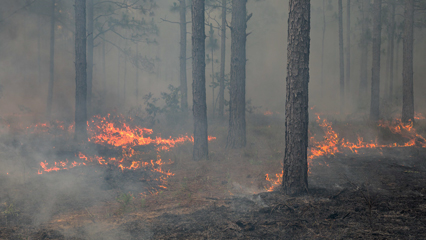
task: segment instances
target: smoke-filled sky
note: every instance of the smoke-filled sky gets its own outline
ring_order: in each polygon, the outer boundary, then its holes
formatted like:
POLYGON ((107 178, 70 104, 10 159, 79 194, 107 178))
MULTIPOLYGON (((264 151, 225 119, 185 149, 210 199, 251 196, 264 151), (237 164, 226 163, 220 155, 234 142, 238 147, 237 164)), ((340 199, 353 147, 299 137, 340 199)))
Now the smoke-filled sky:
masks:
MULTIPOLYGON (((45 0, 27 1, 3 0, 0 15, 0 78, 2 92, 0 104, 3 113, 8 114, 44 114, 47 98, 47 85, 49 77, 50 15, 50 1, 45 0)), ((149 71, 143 69, 139 70, 139 84, 140 98, 137 102, 134 96, 136 77, 136 69, 128 58, 116 48, 129 49, 131 54, 136 54, 136 44, 125 40, 110 32, 105 34, 105 38, 112 43, 105 43, 106 61, 106 74, 103 73, 102 58, 103 42, 101 38, 95 39, 94 62, 94 105, 107 111, 123 106, 122 101, 126 93, 126 109, 143 103, 142 96, 151 92, 158 98, 161 92, 167 92, 167 86, 171 84, 177 87, 179 83, 179 25, 171 22, 179 22, 179 13, 169 11, 175 1, 163 0, 157 2, 158 8, 153 10, 154 16, 143 15, 136 11, 128 11, 131 17, 155 21, 159 31, 158 36, 151 36, 158 44, 138 43, 140 54, 154 60, 155 66, 149 71), (106 102, 99 104, 101 94, 107 94, 106 102), (107 92, 103 91, 103 82, 106 82, 107 92), (126 78, 126 90, 122 89, 126 78)), ((256 1, 248 0, 248 12, 254 14, 248 23, 247 58, 247 99, 251 99, 253 105, 280 112, 284 111, 285 92, 288 1, 276 0, 256 1)), ((311 14, 310 97, 310 106, 315 105, 325 111, 331 111, 339 107, 339 70, 337 8, 337 1, 325 1, 326 26, 323 64, 321 64, 323 24, 323 1, 312 1, 311 14), (324 67, 324 82, 321 88, 321 66, 324 67)), ((73 0, 58 0, 56 9, 57 21, 55 26, 55 56, 54 111, 58 118, 72 118, 75 93, 73 0)), ((360 30, 360 10, 357 3, 352 6, 351 27, 351 93, 355 99, 347 102, 348 108, 356 110, 356 95, 358 91, 360 74, 360 52, 359 48, 360 30)), ((425 74, 424 39, 424 30, 416 27, 415 32, 414 76, 415 86, 415 106, 417 111, 424 109, 422 89, 426 86, 423 80, 425 74)), ((187 65, 189 101, 191 105, 191 24, 188 24, 187 53, 188 60, 187 65)), ((383 90, 386 77, 386 48, 387 40, 386 28, 383 26, 382 49, 381 88, 383 90)), ((395 76, 397 96, 402 80, 402 42, 400 42, 395 76)), ((212 103, 212 90, 209 86, 211 81, 211 63, 206 66, 207 105, 210 112, 212 103)), ((230 72, 230 32, 228 28, 227 33, 227 46, 226 73, 230 72)), ((217 26, 216 21, 220 22, 220 10, 213 10, 210 15, 216 20, 207 20, 217 26)), ((397 8, 397 23, 402 21, 402 8, 397 8)), ((116 29, 122 35, 127 36, 132 33, 122 29, 116 29)), ((369 81, 371 81, 371 50, 369 55, 369 81)), ((220 50, 214 52, 214 59, 220 60, 220 50)), ((219 30, 215 29, 215 36, 220 44, 219 30)), ((219 63, 215 61, 214 71, 219 72, 219 63)), ((344 26, 346 27, 346 6, 344 6, 344 26)), ((231 19, 230 13, 226 18, 230 25, 231 19)), ((421 17, 422 12, 417 12, 417 17, 421 17)), ((186 21, 190 21, 190 10, 186 21)), ((207 36, 210 28, 206 26, 207 36)), ((95 11, 95 17, 101 13, 95 11)))

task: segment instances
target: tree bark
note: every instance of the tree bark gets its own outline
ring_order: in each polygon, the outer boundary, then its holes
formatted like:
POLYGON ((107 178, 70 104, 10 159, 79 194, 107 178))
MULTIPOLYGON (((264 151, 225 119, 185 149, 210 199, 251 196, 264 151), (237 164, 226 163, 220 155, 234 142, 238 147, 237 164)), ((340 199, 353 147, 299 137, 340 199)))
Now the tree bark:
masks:
POLYGON ((186 11, 186 0, 179 0, 180 6, 180 58, 179 56, 180 64, 180 80, 181 102, 181 109, 186 112, 188 110, 187 81, 187 74, 186 63, 187 59, 186 55, 187 47, 187 34, 186 11))
POLYGON ((339 59, 340 67, 339 65, 340 73, 340 113, 342 117, 344 113, 345 103, 345 81, 344 76, 345 78, 344 71, 344 61, 343 30, 343 15, 342 0, 338 0, 338 12, 339 32, 339 59))
POLYGON ((194 128, 194 136, 193 159, 196 161, 204 159, 208 159, 208 147, 207 124, 206 86, 205 69, 206 68, 205 57, 205 41, 206 37, 205 32, 205 5, 204 0, 192 0, 192 64, 193 68, 192 72, 193 84, 192 91, 193 89, 193 106, 194 128))
POLYGON ((94 5, 93 0, 87 0, 87 19, 88 23, 87 27, 88 27, 87 31, 88 31, 87 39, 88 43, 87 48, 88 46, 87 53, 87 92, 88 90, 87 97, 87 106, 88 114, 92 113, 91 112, 92 102, 92 95, 93 71, 93 67, 94 39, 94 5))
POLYGON ((350 12, 351 0, 347 0, 347 30, 346 28, 347 36, 347 40, 346 59, 346 72, 345 70, 346 76, 346 84, 347 94, 350 100, 351 95, 350 86, 350 56, 351 35, 350 16, 350 12))
POLYGON ((389 40, 390 46, 389 59, 390 57, 389 64, 390 71, 389 76, 389 99, 392 100, 393 98, 394 75, 394 59, 395 39, 395 11, 396 5, 395 7, 395 2, 391 2, 391 14, 390 33, 389 40))
POLYGON ((361 52, 360 75, 360 81, 358 97, 358 101, 359 107, 363 105, 367 97, 368 81, 368 49, 369 45, 368 32, 368 14, 366 13, 370 3, 368 2, 371 0, 361 0, 361 12, 362 16, 361 27, 361 39, 360 44, 361 48, 361 52))
POLYGON ((402 118, 402 122, 407 123, 414 121, 414 106, 413 83, 413 54, 414 32, 414 0, 405 0, 404 24, 403 51, 403 95, 402 118))
POLYGON ((87 74, 86 70, 87 66, 86 57, 86 0, 75 0, 75 58, 76 80, 76 93, 75 116, 75 135, 74 139, 79 142, 86 142, 87 140, 87 74))
POLYGON ((219 110, 218 108, 220 118, 223 118, 224 114, 224 100, 225 86, 224 82, 225 76, 225 63, 226 43, 226 1, 228 0, 222 0, 222 15, 221 36, 221 60, 220 64, 219 95, 219 110))
POLYGON ((285 123, 286 127, 285 134, 285 150, 282 187, 286 194, 293 195, 307 192, 308 186, 307 176, 308 172, 307 157, 309 116, 308 109, 309 62, 310 46, 310 0, 290 0, 289 5, 288 34, 287 61, 286 98, 286 116, 285 123))
POLYGON ((51 5, 51 16, 50 47, 50 68, 49 75, 50 73, 48 88, 47 110, 47 119, 49 119, 50 121, 52 108, 53 95, 54 75, 54 58, 55 38, 55 0, 52 0, 51 5))
POLYGON ((373 52, 372 69, 372 79, 371 96, 370 115, 370 119, 374 121, 379 120, 380 114, 380 65, 381 40, 381 0, 374 0, 373 8, 373 47, 372 54, 373 52))
POLYGON ((246 146, 246 141, 245 96, 246 63, 246 42, 247 36, 246 32, 247 26, 247 15, 246 6, 247 0, 232 0, 232 17, 231 40, 231 67, 230 90, 230 101, 229 105, 230 109, 229 127, 228 131, 227 144, 227 148, 241 148, 246 146))

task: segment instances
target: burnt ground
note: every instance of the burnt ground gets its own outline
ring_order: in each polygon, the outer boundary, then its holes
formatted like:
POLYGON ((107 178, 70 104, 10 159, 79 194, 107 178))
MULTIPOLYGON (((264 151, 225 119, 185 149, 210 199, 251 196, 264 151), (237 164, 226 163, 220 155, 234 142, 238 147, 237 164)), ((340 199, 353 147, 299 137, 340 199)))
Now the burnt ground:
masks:
MULTIPOLYGON (((143 190, 152 187, 153 182, 145 180, 153 173, 139 172, 122 172, 95 166, 48 174, 37 175, 31 164, 21 164, 33 158, 39 159, 26 151, 24 159, 19 149, 12 152, 8 146, 0 151, 2 159, 9 159, 10 165, 21 166, 7 175, 0 175, 0 239, 426 239, 426 149, 416 147, 362 150, 359 154, 348 153, 314 159, 309 176, 309 194, 295 197, 285 196, 280 191, 264 192, 269 183, 264 179, 266 173, 273 175, 281 170, 283 138, 281 125, 273 118, 250 122, 249 129, 248 148, 240 150, 224 150, 222 144, 226 136, 226 128, 219 125, 210 128, 213 135, 219 138, 210 144, 210 160, 193 163, 190 159, 191 144, 185 144, 161 156, 175 162, 168 167, 175 175, 168 180, 168 188, 153 195, 140 194, 143 190)), ((358 127, 348 128, 347 124, 336 125, 335 130, 348 135, 351 130, 358 134, 380 133, 378 129, 366 129, 364 133, 358 127)))

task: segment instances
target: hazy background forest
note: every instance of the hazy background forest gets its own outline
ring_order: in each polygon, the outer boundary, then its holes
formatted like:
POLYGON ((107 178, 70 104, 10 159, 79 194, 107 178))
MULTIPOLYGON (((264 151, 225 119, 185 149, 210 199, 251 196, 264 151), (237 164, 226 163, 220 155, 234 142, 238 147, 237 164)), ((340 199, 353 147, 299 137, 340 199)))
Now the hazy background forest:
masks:
MULTIPOLYGON (((106 112, 118 107, 122 110, 143 104, 142 97, 150 92, 160 98, 160 92, 167 92, 168 84, 179 87, 179 25, 164 20, 179 22, 179 14, 171 12, 174 0, 155 1, 158 7, 152 10, 154 15, 144 15, 135 10, 120 10, 114 18, 120 19, 124 13, 130 18, 143 19, 153 21, 158 29, 158 35, 149 36, 155 43, 138 43, 140 54, 150 62, 149 66, 140 66, 139 75, 139 87, 140 95, 138 103, 134 94, 136 78, 136 69, 130 58, 135 56, 136 44, 129 40, 125 40, 110 32, 106 33, 105 38, 121 48, 130 50, 125 54, 110 43, 106 42, 106 73, 104 78, 102 62, 102 38, 95 39, 94 60, 94 108, 106 112), (126 79, 126 101, 123 106, 123 80, 126 79), (106 82, 107 92, 103 92, 103 82, 106 82)), ((39 0, 25 8, 21 8, 32 1, 19 1, 5 0, 1 9, 0 44, 2 55, 0 59, 2 94, 0 102, 3 115, 12 114, 33 113, 39 121, 45 113, 49 73, 50 15, 49 1, 39 0)), ((249 1, 247 7, 253 17, 248 25, 247 32, 251 32, 247 44, 247 99, 252 99, 252 105, 284 113, 286 50, 288 7, 287 1, 273 0, 266 1, 249 1)), ((325 17, 326 23, 324 51, 324 81, 321 87, 323 12, 323 1, 312 1, 310 81, 310 105, 320 106, 321 111, 332 111, 339 108, 339 63, 337 2, 325 0, 325 17)), ((60 118, 72 118, 73 114, 75 88, 73 20, 73 1, 58 1, 55 14, 60 19, 55 24, 55 67, 53 113, 60 118)), ((424 108, 425 96, 421 91, 426 87, 424 79, 426 58, 424 54, 425 45, 423 40, 425 36, 424 21, 421 14, 417 14, 414 47, 414 90, 416 112, 424 108)), ((352 7, 351 24, 351 93, 354 97, 358 92, 360 73, 360 10, 356 0, 352 7)), ((402 59, 395 66, 395 106, 401 107, 402 59)), ((382 32, 382 58, 381 79, 383 87, 386 80, 386 47, 387 41, 386 25, 382 32)), ((402 33, 403 9, 398 7, 396 15, 397 35, 402 33)), ((351 101, 346 100, 347 106, 353 112, 360 108, 355 98, 351 101)), ((211 82, 211 64, 206 64, 207 85, 211 82)), ((189 89, 192 85, 190 58, 187 64, 189 89)), ((207 95, 208 111, 211 111, 211 88, 207 86, 207 95)), ((210 15, 217 20, 220 19, 220 11, 214 9, 210 15)), ((131 30, 117 27, 116 31, 121 34, 130 34, 131 30)), ((190 56, 190 34, 188 34, 187 56, 190 56)), ((371 83, 371 54, 369 54, 369 79, 371 83)), ((220 44, 219 30, 215 29, 214 36, 220 44)), ((214 58, 220 61, 220 50, 216 49, 214 58)), ((402 57, 402 39, 398 47, 399 56, 402 57)), ((227 53, 230 53, 230 36, 228 36, 227 53)), ((215 72, 219 72, 219 64, 215 62, 215 72)), ((215 26, 216 22, 211 19, 205 19, 215 26)), ((383 18, 388 15, 385 4, 383 18)), ((229 67, 227 63, 225 73, 229 73, 229 67)), ((368 110, 368 102, 362 109, 368 110)), ((186 19, 191 19, 189 10, 186 19)), ((228 64, 230 54, 226 54, 228 64)), ((189 90, 189 99, 193 96, 189 90)), ((209 27, 205 28, 208 36, 209 27)), ((95 15, 102 14, 95 11, 95 15)))
POLYGON ((295 239, 359 239, 426 238, 426 163, 426 95, 422 93, 426 88, 426 0, 73 0, 2 0, 0 4, 0 239, 295 239), (411 103, 410 45, 413 7, 414 17, 414 110, 411 103), (226 46, 222 71, 222 26, 226 26, 226 46), (377 69, 380 69, 380 102, 375 86, 377 69), (372 29, 382 25, 380 42, 372 29), (376 60, 381 57, 380 68, 373 64, 373 55, 376 60), (222 21, 222 9, 226 10, 226 25, 222 21), (184 102, 185 82, 187 90, 187 106, 184 102), (403 51, 405 58, 403 86, 403 51))

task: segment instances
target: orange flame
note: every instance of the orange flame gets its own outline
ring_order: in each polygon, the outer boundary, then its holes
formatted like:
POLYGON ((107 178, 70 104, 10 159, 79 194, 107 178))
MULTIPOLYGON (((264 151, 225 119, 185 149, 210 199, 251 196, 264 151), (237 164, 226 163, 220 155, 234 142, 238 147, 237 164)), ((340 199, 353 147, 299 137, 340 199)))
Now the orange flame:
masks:
MULTIPOLYGON (((165 189, 167 183, 166 179, 175 174, 162 169, 162 165, 174 163, 172 161, 164 162, 161 158, 159 151, 168 151, 179 144, 186 142, 194 142, 193 136, 182 136, 175 138, 170 137, 165 139, 160 137, 151 138, 149 135, 153 133, 152 129, 141 128, 137 126, 131 126, 122 115, 112 117, 109 113, 106 117, 95 116, 88 124, 89 141, 94 143, 116 147, 121 147, 121 157, 117 157, 87 156, 81 152, 76 155, 77 161, 70 162, 69 160, 55 162, 51 168, 47 161, 41 162, 38 174, 69 169, 79 166, 84 166, 89 164, 106 165, 112 165, 117 167, 123 171, 128 170, 144 169, 161 174, 156 180, 162 183, 158 187, 165 189), (157 152, 157 156, 155 160, 145 161, 141 160, 134 146, 152 145, 157 152)), ((31 133, 47 133, 56 126, 59 130, 71 132, 75 129, 73 125, 66 127, 61 121, 56 124, 49 124, 45 123, 32 126, 27 129, 31 129, 31 133)), ((217 138, 209 136, 207 140, 211 141, 217 138)), ((153 189, 152 193, 156 193, 153 189)))
MULTIPOLYGON (((386 144, 378 144, 377 139, 368 143, 363 141, 362 137, 358 136, 358 141, 354 143, 347 141, 343 138, 339 138, 339 134, 334 131, 332 127, 332 123, 325 119, 321 119, 320 114, 316 113, 316 121, 323 130, 325 135, 321 141, 316 141, 315 136, 310 136, 309 140, 308 157, 308 169, 311 165, 313 160, 323 156, 328 156, 348 150, 358 155, 358 149, 373 148, 379 149, 383 148, 402 147, 407 147, 416 146, 426 148, 426 140, 424 137, 417 133, 413 126, 413 122, 406 124, 402 123, 400 119, 397 119, 393 121, 379 121, 378 126, 388 129, 394 134, 397 134, 409 140, 403 144, 396 143, 386 144)), ((270 186, 264 188, 268 191, 273 191, 275 187, 281 185, 282 181, 283 171, 279 174, 276 174, 276 179, 271 179, 267 173, 265 179, 269 182, 270 186)))

